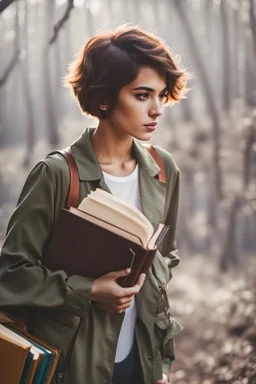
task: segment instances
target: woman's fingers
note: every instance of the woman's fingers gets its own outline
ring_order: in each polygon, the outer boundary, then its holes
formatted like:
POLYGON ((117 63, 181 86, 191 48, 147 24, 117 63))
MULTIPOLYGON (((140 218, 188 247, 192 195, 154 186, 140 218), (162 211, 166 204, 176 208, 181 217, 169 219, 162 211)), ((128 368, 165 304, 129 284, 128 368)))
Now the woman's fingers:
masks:
POLYGON ((127 304, 131 304, 132 300, 133 300, 134 296, 130 296, 128 297, 123 298, 119 299, 118 298, 117 305, 121 305, 119 306, 127 304))
POLYGON ((118 271, 107 273, 109 274, 104 275, 104 276, 113 280, 116 280, 121 277, 129 275, 131 273, 131 269, 130 268, 126 268, 126 269, 118 271))
POLYGON ((133 287, 127 288, 123 288, 122 296, 125 297, 133 296, 137 294, 139 294, 138 293, 142 287, 146 276, 145 274, 141 274, 138 279, 136 283, 133 287))

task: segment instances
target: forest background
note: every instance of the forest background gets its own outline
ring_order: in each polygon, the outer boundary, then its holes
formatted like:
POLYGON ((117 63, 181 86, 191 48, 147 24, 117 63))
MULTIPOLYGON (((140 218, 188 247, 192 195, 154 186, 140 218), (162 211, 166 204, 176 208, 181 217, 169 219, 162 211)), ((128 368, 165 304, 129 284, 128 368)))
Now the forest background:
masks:
POLYGON ((114 28, 123 23, 137 25, 163 38, 175 54, 179 54, 182 66, 193 74, 188 97, 176 105, 167 108, 152 142, 170 150, 181 170, 182 181, 179 223, 177 235, 181 262, 168 289, 173 314, 186 329, 177 338, 176 359, 172 368, 172 384, 256 384, 256 279, 255 275, 256 233, 256 7, 256 0, 29 0, 0 0, 0 245, 3 240, 7 224, 26 176, 34 164, 55 148, 65 147, 78 137, 86 126, 96 126, 97 120, 81 114, 69 91, 62 86, 62 79, 67 70, 67 66, 88 38, 97 32, 114 28))

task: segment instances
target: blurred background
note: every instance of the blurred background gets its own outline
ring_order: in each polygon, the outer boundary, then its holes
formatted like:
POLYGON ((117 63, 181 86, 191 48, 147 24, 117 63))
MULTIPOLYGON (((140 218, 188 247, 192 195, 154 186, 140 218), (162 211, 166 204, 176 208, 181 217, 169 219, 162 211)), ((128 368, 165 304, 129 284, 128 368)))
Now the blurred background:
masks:
POLYGON ((0 246, 3 240, 7 224, 26 176, 34 164, 54 149, 65 147, 78 137, 86 126, 96 126, 96 119, 82 115, 70 91, 62 86, 62 78, 66 73, 68 64, 91 36, 99 31, 112 30, 122 23, 132 23, 165 39, 174 55, 179 55, 180 65, 193 75, 187 99, 171 107, 167 107, 152 142, 165 148, 172 153, 181 170, 182 181, 179 224, 177 236, 181 261, 169 286, 170 301, 174 315, 186 329, 177 338, 177 357, 172 368, 172 384, 256 384, 256 261, 256 44, 256 0, 250 0, 19 0, 13 1, 0 0, 0 246))

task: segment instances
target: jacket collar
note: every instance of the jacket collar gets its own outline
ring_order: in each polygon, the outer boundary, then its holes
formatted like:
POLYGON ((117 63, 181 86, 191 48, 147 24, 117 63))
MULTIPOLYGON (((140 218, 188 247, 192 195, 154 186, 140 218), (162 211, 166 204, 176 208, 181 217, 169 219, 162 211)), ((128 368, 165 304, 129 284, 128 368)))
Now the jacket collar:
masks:
MULTIPOLYGON (((86 128, 82 135, 71 145, 72 150, 75 161, 78 169, 79 175, 80 180, 87 181, 99 180, 103 178, 102 170, 92 146, 91 137, 96 128, 86 128)), ((155 177, 159 173, 160 169, 156 162, 146 148, 137 140, 133 138, 133 149, 134 155, 140 167, 147 175, 151 177, 155 177)))

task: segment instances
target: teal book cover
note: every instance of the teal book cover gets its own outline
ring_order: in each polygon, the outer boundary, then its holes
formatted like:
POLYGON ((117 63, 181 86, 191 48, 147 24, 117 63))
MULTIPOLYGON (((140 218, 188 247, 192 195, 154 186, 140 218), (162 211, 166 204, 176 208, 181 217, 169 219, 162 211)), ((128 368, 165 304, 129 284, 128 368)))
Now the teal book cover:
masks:
POLYGON ((20 382, 20 384, 26 384, 29 373, 33 360, 34 355, 33 352, 29 351, 23 371, 22 376, 20 382))
POLYGON ((46 382, 50 366, 52 361, 53 355, 49 350, 40 346, 36 343, 32 343, 43 352, 43 356, 39 366, 36 373, 33 383, 34 384, 45 384, 46 382))

